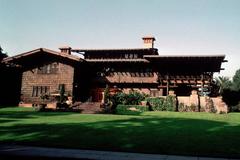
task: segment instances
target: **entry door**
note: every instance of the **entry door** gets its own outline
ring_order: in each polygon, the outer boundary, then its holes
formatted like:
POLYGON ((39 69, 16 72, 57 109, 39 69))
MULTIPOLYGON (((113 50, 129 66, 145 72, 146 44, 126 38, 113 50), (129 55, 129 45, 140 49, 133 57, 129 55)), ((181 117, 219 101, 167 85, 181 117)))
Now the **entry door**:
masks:
POLYGON ((97 89, 93 89, 92 92, 91 96, 92 94, 92 101, 95 102, 102 102, 103 98, 103 89, 99 88, 97 89))

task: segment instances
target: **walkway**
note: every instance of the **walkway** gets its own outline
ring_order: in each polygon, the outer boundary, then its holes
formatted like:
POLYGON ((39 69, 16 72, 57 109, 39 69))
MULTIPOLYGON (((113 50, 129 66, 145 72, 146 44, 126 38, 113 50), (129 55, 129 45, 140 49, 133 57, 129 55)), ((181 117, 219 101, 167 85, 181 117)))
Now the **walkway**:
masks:
POLYGON ((37 157, 47 157, 47 159, 51 158, 58 159, 58 158, 63 159, 80 159, 99 160, 231 160, 229 159, 219 158, 197 157, 186 156, 164 155, 153 154, 131 153, 120 152, 102 151, 85 150, 73 149, 62 149, 54 148, 34 147, 30 146, 14 145, 2 145, 4 144, 0 145, 0 155, 3 156, 9 156, 7 155, 16 156, 23 156, 28 157, 26 156, 37 157))

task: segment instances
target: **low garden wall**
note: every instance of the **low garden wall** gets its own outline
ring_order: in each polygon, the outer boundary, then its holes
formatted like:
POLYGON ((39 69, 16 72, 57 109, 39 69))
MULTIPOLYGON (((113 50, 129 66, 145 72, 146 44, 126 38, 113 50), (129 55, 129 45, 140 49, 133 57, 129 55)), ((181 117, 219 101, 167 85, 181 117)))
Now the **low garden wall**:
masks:
POLYGON ((128 94, 120 93, 116 95, 115 94, 111 100, 115 105, 112 106, 116 106, 117 112, 130 112, 130 113, 135 111, 140 112, 144 112, 140 106, 145 106, 147 110, 152 111, 169 111, 190 112, 201 112, 222 113, 227 113, 228 111, 228 106, 223 102, 222 97, 217 97, 199 96, 197 91, 193 90, 190 96, 176 96, 173 91, 169 91, 169 95, 167 96, 155 97, 151 97, 145 96, 137 92, 135 94, 135 92, 128 94))
POLYGON ((197 111, 198 106, 200 110, 200 111, 205 112, 210 112, 223 113, 227 113, 228 111, 228 106, 222 101, 222 97, 214 97, 202 96, 198 96, 194 98, 190 96, 179 96, 181 97, 177 97, 178 103, 178 107, 184 105, 185 107, 189 107, 193 109, 187 111, 197 111), (195 105, 195 110, 194 108, 195 105))

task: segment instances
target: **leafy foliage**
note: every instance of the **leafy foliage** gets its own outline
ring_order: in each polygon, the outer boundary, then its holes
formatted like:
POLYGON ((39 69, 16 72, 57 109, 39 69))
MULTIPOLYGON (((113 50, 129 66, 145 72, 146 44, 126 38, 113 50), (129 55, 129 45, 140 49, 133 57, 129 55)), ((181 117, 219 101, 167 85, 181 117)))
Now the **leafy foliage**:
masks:
POLYGON ((238 111, 236 110, 231 109, 235 107, 233 106, 236 106, 240 104, 240 95, 239 97, 240 93, 240 90, 238 91, 233 90, 229 89, 227 89, 223 91, 222 98, 223 96, 223 101, 229 106, 231 111, 238 111))
POLYGON ((141 104, 139 103, 145 99, 144 95, 138 92, 134 91, 132 93, 131 91, 128 95, 127 93, 126 100, 126 104, 129 105, 136 105, 141 104))
POLYGON ((155 111, 161 111, 165 110, 164 101, 166 100, 163 98, 153 97, 155 98, 151 97, 149 97, 145 99, 147 100, 147 101, 150 106, 150 110, 155 111))
POLYGON ((219 91, 220 96, 221 95, 223 94, 223 90, 225 89, 229 89, 231 87, 232 83, 228 77, 222 76, 218 76, 220 77, 215 78, 216 82, 216 84, 219 88, 218 93, 219 91))
POLYGON ((173 96, 167 96, 166 99, 157 97, 153 98, 148 98, 146 99, 148 102, 150 106, 150 109, 154 111, 175 111, 176 109, 176 98, 173 96))
POLYGON ((225 77, 218 77, 217 82, 218 86, 220 87, 219 91, 223 98, 223 101, 230 107, 230 111, 239 111, 238 107, 240 104, 240 73, 240 69, 238 69, 235 74, 232 81, 225 77))
POLYGON ((233 78, 232 87, 233 90, 238 91, 240 90, 240 69, 238 69, 235 74, 233 78))
POLYGON ((166 109, 166 111, 176 111, 176 97, 172 96, 168 95, 170 96, 167 96, 164 102, 164 105, 166 109))
POLYGON ((112 102, 114 106, 116 106, 120 104, 127 105, 139 105, 141 101, 143 101, 145 99, 145 95, 135 91, 133 91, 128 94, 121 92, 117 93, 114 95, 110 97, 110 99, 112 102))
POLYGON ((5 52, 4 54, 2 47, 0 45, 0 61, 4 58, 8 57, 7 53, 5 52))

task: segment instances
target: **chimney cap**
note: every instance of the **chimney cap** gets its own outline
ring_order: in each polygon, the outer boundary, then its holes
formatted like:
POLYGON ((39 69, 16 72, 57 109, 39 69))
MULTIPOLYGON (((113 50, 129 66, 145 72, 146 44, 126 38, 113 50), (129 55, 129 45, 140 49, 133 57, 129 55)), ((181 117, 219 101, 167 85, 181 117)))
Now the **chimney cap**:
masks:
POLYGON ((69 46, 61 46, 63 47, 59 47, 59 48, 61 52, 61 53, 68 54, 70 55, 71 53, 71 49, 73 49, 69 46))
POLYGON ((69 46, 63 46, 59 47, 60 50, 65 49, 73 49, 69 46))
POLYGON ((154 36, 146 36, 142 37, 143 40, 148 39, 152 39, 154 42, 156 40, 154 36))

